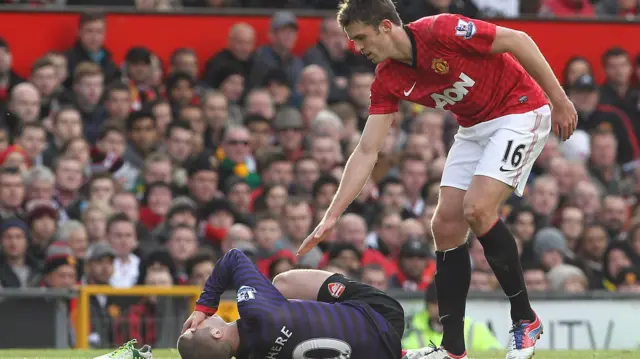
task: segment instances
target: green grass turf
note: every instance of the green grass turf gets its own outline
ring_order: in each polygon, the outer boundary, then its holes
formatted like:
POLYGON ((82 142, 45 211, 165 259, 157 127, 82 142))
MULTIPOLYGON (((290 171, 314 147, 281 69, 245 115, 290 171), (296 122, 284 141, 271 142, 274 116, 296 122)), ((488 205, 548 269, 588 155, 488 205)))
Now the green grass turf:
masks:
MULTIPOLYGON (((90 359, 105 354, 105 351, 87 351, 65 350, 0 350, 0 358, 6 359, 90 359)), ((640 350, 635 351, 538 351, 533 359, 636 359, 640 358, 640 350)), ((154 350, 154 359, 181 359, 175 350, 154 350)), ((475 353, 470 355, 470 359, 501 359, 505 357, 503 353, 475 353)))

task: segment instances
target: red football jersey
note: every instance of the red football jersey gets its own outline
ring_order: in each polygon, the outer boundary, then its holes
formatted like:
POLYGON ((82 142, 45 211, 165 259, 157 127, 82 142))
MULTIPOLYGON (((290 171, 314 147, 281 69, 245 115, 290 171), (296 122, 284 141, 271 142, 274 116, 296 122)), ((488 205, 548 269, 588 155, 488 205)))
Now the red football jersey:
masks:
POLYGON ((461 126, 468 127, 506 115, 524 113, 540 108, 548 102, 542 89, 511 54, 491 54, 490 51, 496 35, 496 25, 481 21, 451 14, 443 14, 435 16, 425 17, 407 25, 405 29, 411 40, 413 51, 413 66, 389 59, 382 62, 376 67, 376 77, 371 87, 371 97, 370 114, 386 114, 398 111, 398 103, 402 100, 417 103, 427 107, 448 110, 456 115, 461 126))

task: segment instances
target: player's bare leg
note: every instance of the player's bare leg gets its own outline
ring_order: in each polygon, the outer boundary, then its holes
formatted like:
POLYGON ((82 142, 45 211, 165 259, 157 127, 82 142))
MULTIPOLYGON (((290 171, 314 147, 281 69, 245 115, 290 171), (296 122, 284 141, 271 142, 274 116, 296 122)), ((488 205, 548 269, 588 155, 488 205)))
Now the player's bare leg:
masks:
POLYGON ((542 332, 542 324, 530 305, 514 236, 497 214, 500 206, 511 194, 513 189, 501 181, 485 176, 474 176, 472 183, 464 199, 464 216, 472 231, 478 238, 484 249, 485 256, 501 286, 511 303, 511 317, 514 324, 510 333, 509 352, 506 359, 529 359, 534 355, 536 341, 542 332))
POLYGON ((466 351, 464 337, 464 323, 466 300, 471 278, 471 266, 466 239, 469 228, 464 216, 463 203, 465 196, 465 190, 445 186, 440 188, 439 201, 432 222, 432 230, 436 246, 437 262, 437 272, 435 278, 438 296, 438 303, 441 322, 443 326, 443 337, 441 345, 444 349, 433 350, 422 357, 430 359, 453 358, 466 358, 466 351))
POLYGON ((320 270, 306 269, 299 269, 297 270, 291 270, 277 275, 272 281, 274 286, 288 299, 310 300, 314 301, 318 299, 318 294, 321 287, 329 277, 335 273, 320 270))

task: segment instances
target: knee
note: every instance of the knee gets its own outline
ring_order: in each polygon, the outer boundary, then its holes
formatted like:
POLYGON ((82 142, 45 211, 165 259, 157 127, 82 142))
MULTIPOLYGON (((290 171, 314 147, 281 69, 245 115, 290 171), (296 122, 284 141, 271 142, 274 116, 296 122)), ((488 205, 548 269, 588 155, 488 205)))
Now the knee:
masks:
POLYGON ((291 281, 292 283, 291 275, 291 271, 286 271, 288 272, 283 272, 277 275, 273 278, 272 283, 280 292, 286 291, 290 286, 291 281))
POLYGON ((465 222, 460 216, 454 217, 448 217, 437 213, 432 217, 431 228, 436 247, 439 250, 444 250, 454 248, 462 243, 464 243, 468 229, 465 222))
POLYGON ((497 213, 497 209, 494 211, 486 205, 481 202, 483 201, 469 200, 465 200, 463 206, 463 214, 466 221, 472 229, 488 220, 492 220, 492 219, 497 213))

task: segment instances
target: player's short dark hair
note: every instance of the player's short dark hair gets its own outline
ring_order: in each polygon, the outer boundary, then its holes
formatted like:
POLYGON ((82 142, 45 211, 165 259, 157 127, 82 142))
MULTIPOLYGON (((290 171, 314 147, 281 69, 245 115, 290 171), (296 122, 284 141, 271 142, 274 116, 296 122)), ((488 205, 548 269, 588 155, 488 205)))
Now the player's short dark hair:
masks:
POLYGON ((610 58, 621 56, 625 56, 630 59, 630 55, 629 52, 624 49, 620 47, 613 47, 608 49, 607 49, 603 55, 602 56, 601 61, 603 66, 606 66, 610 58))
POLYGON ((177 348, 182 359, 199 359, 203 358, 218 359, 230 359, 232 356, 232 348, 229 342, 217 340, 211 336, 210 332, 211 328, 200 328, 192 333, 188 332, 184 334, 178 339, 177 348))
POLYGON ((388 19, 394 24, 399 26, 402 25, 402 21, 392 0, 343 0, 339 6, 337 15, 337 19, 341 27, 344 28, 352 23, 359 22, 368 25, 373 26, 377 32, 378 27, 383 20, 388 19))

